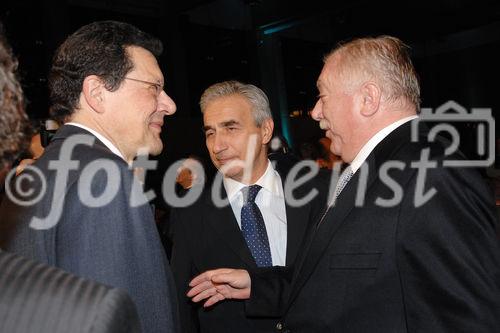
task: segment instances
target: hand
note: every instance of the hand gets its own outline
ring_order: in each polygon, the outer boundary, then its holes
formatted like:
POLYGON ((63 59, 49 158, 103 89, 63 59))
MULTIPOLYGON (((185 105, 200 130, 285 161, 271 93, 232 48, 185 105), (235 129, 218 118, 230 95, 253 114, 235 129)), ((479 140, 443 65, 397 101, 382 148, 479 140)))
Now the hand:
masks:
POLYGON ((199 275, 192 280, 189 285, 191 288, 187 294, 188 297, 192 298, 193 303, 208 299, 204 304, 204 307, 209 307, 225 299, 246 299, 250 298, 251 284, 250 276, 246 270, 236 269, 231 269, 221 268, 223 269, 218 269, 207 271, 199 275))
POLYGON ((16 176, 18 176, 26 167, 27 166, 32 164, 37 160, 33 159, 22 159, 19 164, 16 168, 16 176))

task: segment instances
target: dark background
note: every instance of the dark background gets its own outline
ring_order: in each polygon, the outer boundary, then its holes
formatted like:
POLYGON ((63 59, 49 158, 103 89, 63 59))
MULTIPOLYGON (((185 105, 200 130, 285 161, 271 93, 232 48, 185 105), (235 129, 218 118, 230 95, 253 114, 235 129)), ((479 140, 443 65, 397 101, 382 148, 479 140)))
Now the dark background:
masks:
MULTIPOLYGON (((82 25, 96 20, 111 19, 127 21, 163 40, 166 49, 159 63, 165 75, 166 91, 176 102, 178 110, 174 116, 166 118, 164 132, 165 150, 159 158, 162 170, 174 161, 192 153, 206 157, 200 110, 197 103, 203 90, 211 84, 222 80, 235 79, 259 85, 269 96, 275 120, 277 133, 282 133, 294 147, 307 140, 316 140, 323 135, 308 113, 316 101, 315 83, 322 66, 322 58, 337 42, 359 36, 387 34, 399 37, 412 47, 412 56, 422 83, 422 107, 436 108, 448 100, 454 100, 466 108, 479 107, 491 108, 494 116, 500 108, 497 80, 500 74, 500 2, 487 0, 379 1, 352 0, 330 1, 309 0, 305 1, 257 0, 186 0, 182 1, 150 0, 65 0, 51 1, 18 0, 1 2, 0 17, 6 28, 8 37, 20 62, 20 74, 28 101, 27 111, 33 119, 49 117, 46 78, 54 50, 66 37, 82 25)), ((474 150, 474 124, 463 124, 460 129, 472 154, 474 150)))

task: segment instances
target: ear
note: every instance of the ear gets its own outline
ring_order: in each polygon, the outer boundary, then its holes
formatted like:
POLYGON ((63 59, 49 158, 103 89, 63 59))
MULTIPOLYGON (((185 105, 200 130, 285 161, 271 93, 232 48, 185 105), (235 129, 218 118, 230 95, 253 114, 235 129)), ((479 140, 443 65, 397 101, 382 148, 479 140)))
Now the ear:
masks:
POLYGON ((104 108, 103 104, 105 96, 105 85, 99 77, 95 75, 90 75, 85 78, 83 82, 82 93, 84 98, 86 102, 95 112, 100 113, 104 112, 104 108))
POLYGON ((360 90, 361 98, 361 115, 366 117, 370 117, 374 115, 378 110, 380 105, 381 97, 381 90, 377 84, 373 82, 365 82, 362 86, 360 90))
POLYGON ((260 128, 262 136, 262 144, 264 145, 268 144, 272 137, 273 132, 274 128, 274 123, 272 119, 268 118, 269 119, 265 119, 260 128))

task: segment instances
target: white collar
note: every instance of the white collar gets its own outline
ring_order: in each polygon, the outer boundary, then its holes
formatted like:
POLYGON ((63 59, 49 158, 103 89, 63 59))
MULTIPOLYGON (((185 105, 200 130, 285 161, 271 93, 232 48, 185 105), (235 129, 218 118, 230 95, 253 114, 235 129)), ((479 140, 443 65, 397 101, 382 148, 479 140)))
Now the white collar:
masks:
POLYGON ((395 122, 384 128, 375 134, 362 148, 358 153, 350 165, 352 172, 355 173, 365 161, 370 154, 377 145, 386 137, 393 131, 405 123, 414 119, 418 117, 417 115, 411 115, 413 116, 406 117, 395 122))
MULTIPOLYGON (((281 185, 281 179, 277 171, 273 168, 272 163, 268 160, 266 171, 264 173, 255 183, 272 194, 279 197, 284 197, 283 193, 283 189, 281 185)), ((228 177, 224 177, 223 181, 229 201, 232 201, 238 193, 240 193, 241 189, 249 185, 244 184, 228 177)))
POLYGON ((95 136, 113 153, 118 156, 124 160, 128 163, 127 161, 115 145, 109 140, 101 134, 90 128, 86 126, 79 123, 73 122, 67 122, 69 123, 65 123, 65 125, 70 125, 78 127, 88 131, 89 132, 95 136))

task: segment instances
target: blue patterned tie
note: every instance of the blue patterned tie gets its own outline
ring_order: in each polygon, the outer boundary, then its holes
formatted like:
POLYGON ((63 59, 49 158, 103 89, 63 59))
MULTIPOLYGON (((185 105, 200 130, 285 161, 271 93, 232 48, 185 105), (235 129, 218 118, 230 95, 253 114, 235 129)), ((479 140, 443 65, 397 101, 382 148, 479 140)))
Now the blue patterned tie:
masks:
POLYGON ((269 242, 263 217, 261 212, 255 202, 256 197, 261 188, 259 185, 252 185, 242 189, 244 203, 241 212, 241 230, 250 251, 255 260, 258 267, 265 267, 272 266, 272 260, 269 242))

